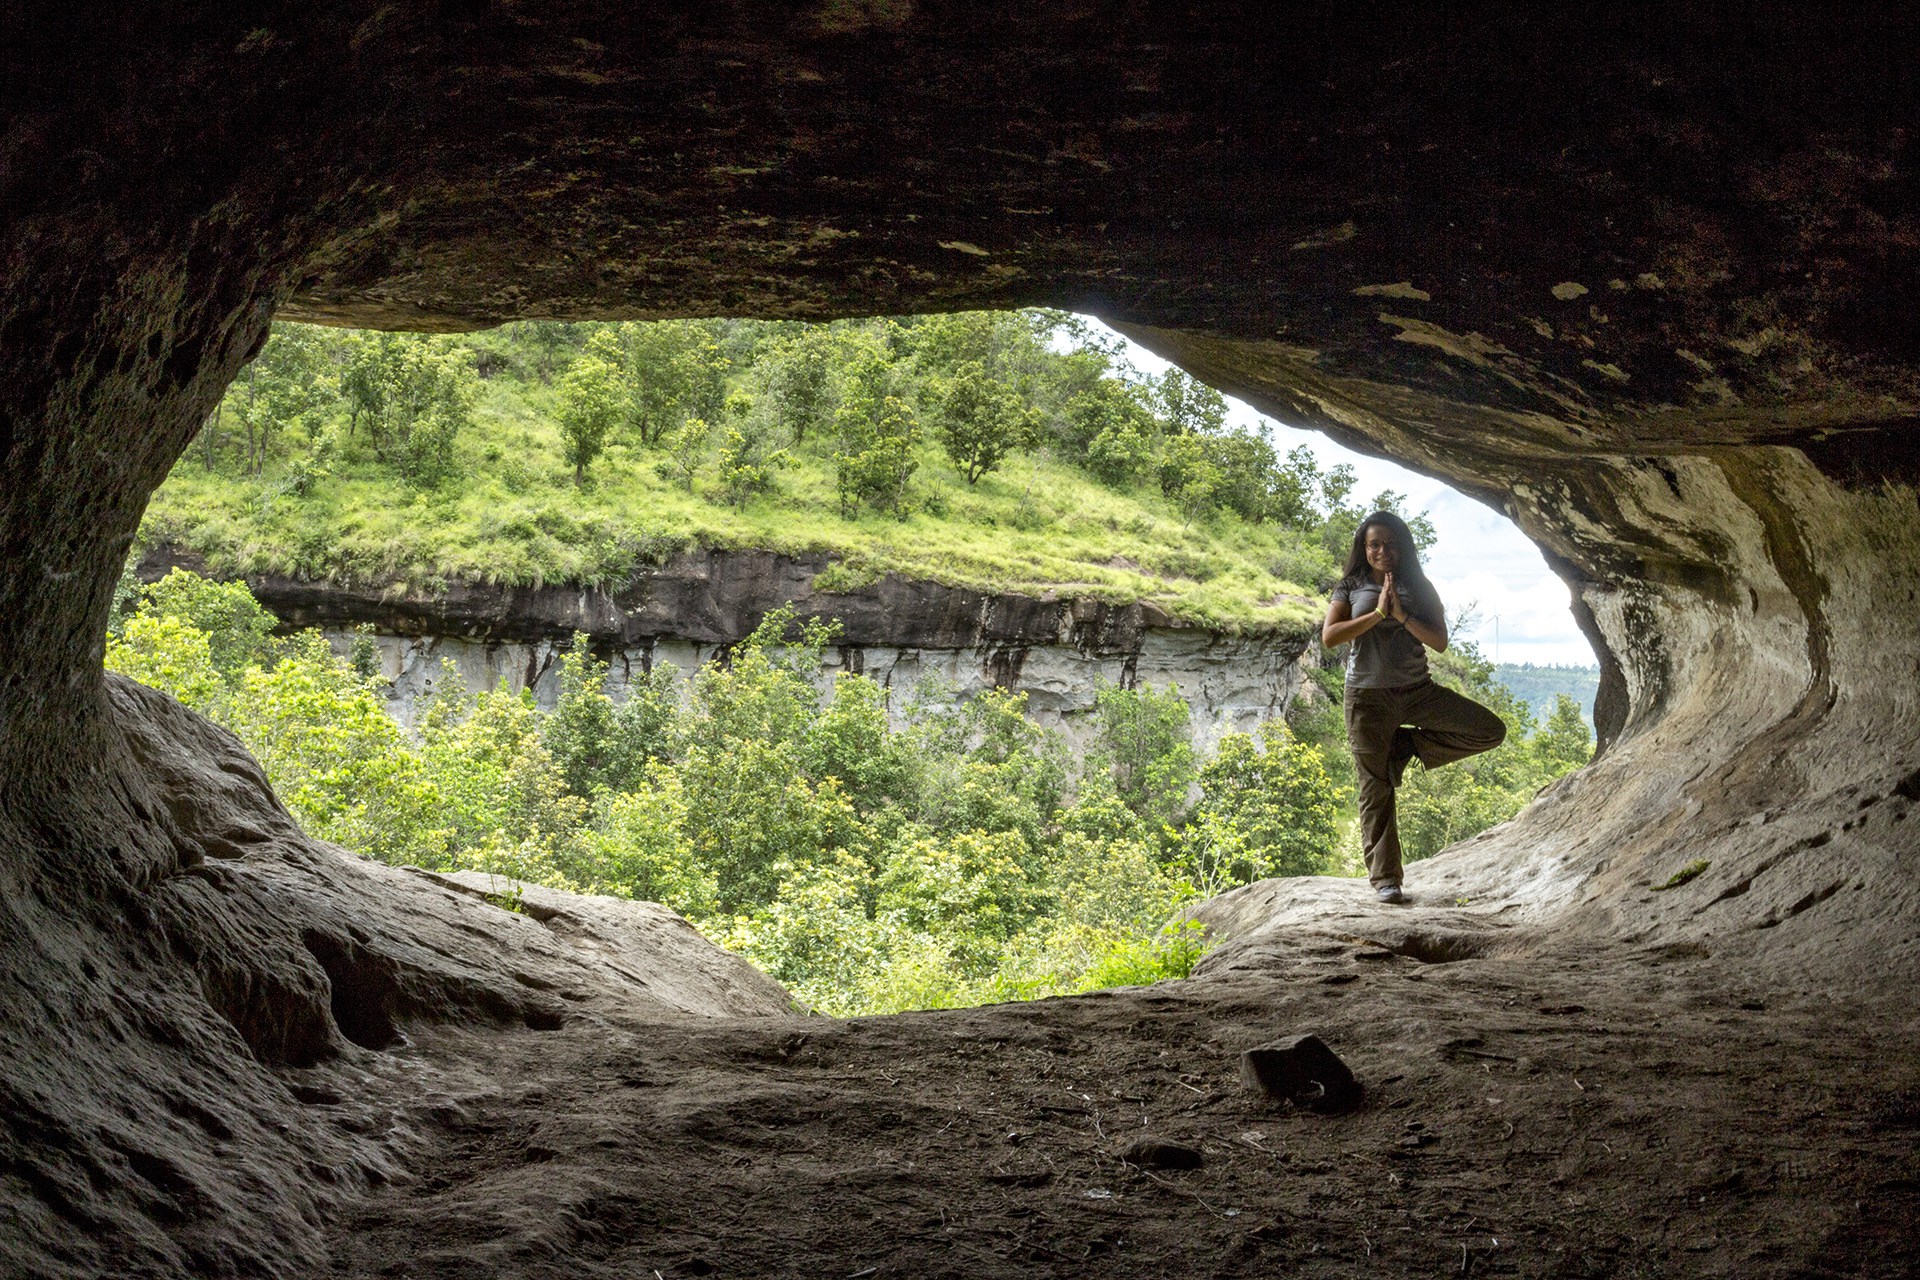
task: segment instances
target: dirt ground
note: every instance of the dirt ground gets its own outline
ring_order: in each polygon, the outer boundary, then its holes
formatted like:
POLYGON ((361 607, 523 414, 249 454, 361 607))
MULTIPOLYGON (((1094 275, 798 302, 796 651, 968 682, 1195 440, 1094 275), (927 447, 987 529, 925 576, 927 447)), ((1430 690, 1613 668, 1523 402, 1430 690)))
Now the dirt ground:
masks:
POLYGON ((846 1020, 799 1015, 775 984, 659 906, 525 887, 510 912, 489 880, 387 867, 302 838, 235 739, 124 684, 143 759, 159 762, 181 840, 244 845, 127 899, 87 905, 49 879, 0 903, 0 1277, 369 1277, 672 1280, 688 1277, 1205 1277, 1209 1276, 1904 1277, 1920 1273, 1920 1054, 1912 778, 1853 785, 1776 814, 1727 789, 1694 811, 1628 753, 1613 753, 1503 825, 1412 869, 1412 905, 1382 906, 1364 883, 1327 877, 1261 881, 1193 907, 1219 944, 1189 981, 1029 1004, 846 1020), (1329 1117, 1271 1104, 1239 1081, 1243 1050, 1314 1033, 1348 1062, 1366 1091, 1353 1113, 1329 1117), (1142 1136, 1188 1147, 1198 1168, 1134 1167, 1118 1154, 1142 1136))
POLYGON ((588 1024, 509 1036, 432 1027, 398 1052, 366 1056, 366 1103, 315 1095, 349 1127, 423 1123, 431 1140, 407 1153, 404 1170, 331 1227, 338 1275, 417 1277, 871 1277, 1393 1275, 1768 1277, 1913 1275, 1920 1255, 1920 1020, 1911 1001, 1846 1008, 1738 985, 1698 953, 1605 951, 1424 963, 1368 943, 1307 939, 1293 965, 1020 1005, 845 1020, 806 1018, 588 1024), (1311 1031, 1346 1058, 1367 1091, 1357 1113, 1331 1118, 1267 1104, 1238 1081, 1240 1051, 1311 1031), (1191 1171, 1130 1167, 1115 1152, 1143 1133, 1198 1149, 1205 1163, 1191 1171))

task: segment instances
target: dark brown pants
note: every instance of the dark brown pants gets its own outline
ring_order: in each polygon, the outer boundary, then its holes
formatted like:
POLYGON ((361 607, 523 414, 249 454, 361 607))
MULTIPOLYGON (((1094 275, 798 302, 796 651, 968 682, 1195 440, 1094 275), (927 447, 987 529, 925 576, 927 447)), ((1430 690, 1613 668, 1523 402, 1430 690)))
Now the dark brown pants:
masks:
POLYGON ((1402 851, 1397 828, 1395 789, 1408 760, 1417 758, 1430 769, 1494 748, 1504 740, 1506 729, 1499 717, 1487 708, 1430 680, 1394 688, 1346 688, 1344 704, 1345 722, 1356 769, 1360 837, 1371 884, 1376 888, 1402 883, 1402 851))

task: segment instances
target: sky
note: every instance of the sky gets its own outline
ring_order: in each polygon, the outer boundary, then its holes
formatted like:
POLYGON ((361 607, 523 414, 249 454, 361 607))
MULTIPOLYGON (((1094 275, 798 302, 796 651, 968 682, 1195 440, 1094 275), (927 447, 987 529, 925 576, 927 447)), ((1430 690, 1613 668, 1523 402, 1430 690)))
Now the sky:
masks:
MULTIPOLYGON (((1590 666, 1596 663, 1593 651, 1572 620, 1569 588, 1549 569, 1538 550, 1505 515, 1429 477, 1376 458, 1352 452, 1322 434, 1273 421, 1237 399, 1228 396, 1229 421, 1251 427, 1266 422, 1269 437, 1282 454, 1303 443, 1314 452, 1323 470, 1341 462, 1353 467, 1357 477, 1352 500, 1362 503, 1388 488, 1410 497, 1410 510, 1425 510, 1438 534, 1437 544, 1422 557, 1427 572, 1442 596, 1456 636, 1476 642, 1483 655, 1498 662, 1590 666)), ((1169 363, 1087 317, 1088 322, 1125 346, 1127 358, 1144 373, 1160 374, 1169 363)))

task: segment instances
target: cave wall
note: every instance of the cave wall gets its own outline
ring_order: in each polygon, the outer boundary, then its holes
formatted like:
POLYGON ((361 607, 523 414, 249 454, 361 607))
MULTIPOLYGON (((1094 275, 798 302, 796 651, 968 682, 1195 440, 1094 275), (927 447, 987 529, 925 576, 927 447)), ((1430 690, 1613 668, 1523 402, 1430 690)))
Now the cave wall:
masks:
MULTIPOLYGON (((643 21, 609 23, 593 5, 203 6, 164 13, 115 4, 10 19, 4 379, 6 489, 0 495, 0 755, 12 814, 84 842, 138 882, 180 857, 143 836, 138 771, 124 766, 103 700, 98 654, 111 582, 146 497, 263 333, 268 316, 425 329, 471 328, 518 316, 830 315, 1043 302, 1091 310, 1275 413, 1408 461, 1509 509, 1570 581, 1607 673, 1599 717, 1607 741, 1729 697, 1709 737, 1753 741, 1769 723, 1742 672, 1808 672, 1816 703, 1855 662, 1814 521, 1858 505, 1908 529, 1916 476, 1914 97, 1899 12, 1874 5, 1816 19, 1787 4, 1663 15, 1544 14, 1522 5, 1473 12, 1183 4, 1045 6, 835 2, 652 6, 643 21), (101 791, 124 791, 127 811, 99 822, 101 791)), ((1873 577, 1875 598, 1907 592, 1907 555, 1897 550, 1873 577)), ((1901 741, 1882 754, 1911 760, 1894 696, 1873 718, 1901 741)), ((1915 679, 1899 654, 1877 669, 1903 687, 1915 679)))
POLYGON ((1920 186, 1910 37, 1903 8, 1698 7, 1674 13, 1124 2, 1045 6, 899 0, 656 5, 612 18, 597 4, 373 3, 16 6, 5 15, 0 202, 0 994, 7 1267, 29 1273, 299 1274, 330 1203, 377 1184, 417 1130, 406 1114, 369 1112, 345 1129, 313 1121, 309 1071, 398 1072, 366 1039, 476 1020, 547 1026, 578 956, 524 961, 535 936, 446 886, 367 866, 295 833, 233 740, 101 672, 109 596, 147 500, 275 316, 395 328, 460 329, 521 317, 607 318, 715 314, 808 317, 1043 303, 1100 314, 1233 394, 1440 476, 1510 511, 1568 581, 1605 666, 1603 759, 1429 870, 1438 886, 1515 897, 1542 923, 1610 947, 1691 946, 1766 980, 1853 995, 1906 990, 1915 973, 1917 738, 1920 431, 1920 186), (1646 887, 1693 860, 1710 869, 1670 893, 1646 887))
MULTIPOLYGON (((1467 842, 1418 879, 1436 894, 1532 912, 1547 904, 1555 926, 1640 948, 1694 946, 1729 965, 1844 999, 1920 972, 1919 831, 1911 822, 1920 788, 1920 637, 1901 620, 1920 615, 1920 506, 1910 482, 1915 440, 1898 421, 1807 438, 1807 446, 1674 440, 1659 454, 1619 448, 1569 460, 1548 458, 1518 429, 1503 434, 1457 401, 1318 374, 1295 351, 1139 328, 1134 335, 1200 375, 1241 386, 1250 400, 1288 421, 1312 422, 1352 442, 1372 441, 1499 503, 1573 587, 1575 615, 1600 652, 1608 682, 1597 710, 1603 750, 1594 765, 1554 785, 1516 820, 1467 842), (1692 867, 1694 876, 1671 893, 1656 887, 1692 867)), ((1273 942, 1250 938, 1228 948, 1215 963, 1234 964, 1273 942)), ((1245 901, 1221 909, 1237 930, 1258 930, 1245 901)), ((1261 890, 1262 910, 1297 924, 1299 915, 1261 890)), ((1490 932, 1459 946, 1501 946, 1490 932)))

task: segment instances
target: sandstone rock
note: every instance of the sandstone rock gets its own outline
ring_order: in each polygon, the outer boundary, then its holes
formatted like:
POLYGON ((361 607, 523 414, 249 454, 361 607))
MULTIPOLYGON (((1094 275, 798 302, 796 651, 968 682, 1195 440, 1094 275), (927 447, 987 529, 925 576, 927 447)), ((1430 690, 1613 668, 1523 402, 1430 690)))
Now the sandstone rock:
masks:
MULTIPOLYGON (((1802 6, 1547 10, 1468 23, 1438 7, 1274 9, 1251 42, 1245 5, 1090 10, 1074 6, 655 4, 641 23, 561 0, 541 7, 212 6, 190 23, 155 21, 150 5, 22 6, 4 41, 6 269, 0 276, 0 1162, 8 1171, 0 1272, 68 1276, 335 1275, 342 1209, 419 1170, 439 1122, 412 1099, 482 1092, 502 1046, 599 1035, 629 1008, 667 1025, 694 1016, 600 947, 671 933, 606 919, 572 937, 421 876, 366 864, 295 834, 239 746, 160 698, 105 679, 100 660, 110 598, 145 503, 263 339, 271 317, 449 330, 513 319, 735 314, 813 318, 1038 302, 1089 309, 1262 410, 1407 462, 1512 515, 1563 577, 1602 661, 1601 759, 1498 828, 1419 868, 1420 893, 1461 900, 1482 956, 1630 958, 1654 978, 1681 964, 1849 1010, 1905 1009, 1920 971, 1920 882, 1911 859, 1920 750, 1920 635, 1907 625, 1920 575, 1920 355, 1909 32, 1871 6, 1806 20, 1802 6), (1711 852, 1710 871, 1652 902, 1643 886, 1711 852)), ((1317 890, 1275 893, 1204 966, 1209 982, 1312 964, 1372 926, 1317 890)), ((1800 1219, 1845 1224, 1781 1268, 1860 1273, 1913 1253, 1910 1212, 1857 1221, 1825 1203, 1800 1219)), ((501 1196, 524 1239, 613 1199, 588 1176, 568 1208, 541 1197, 557 1161, 501 1196)), ((1863 1059, 1911 1064, 1912 1037, 1850 1020, 1863 1059)), ((744 997, 708 976, 686 998, 714 1009, 744 997)), ((491 1265, 453 1253, 431 1262, 448 1275, 491 1265)), ((565 1265, 530 1244, 527 1271, 565 1265)))
POLYGON ((1326 1114, 1338 1114, 1358 1107, 1364 1091, 1348 1066, 1318 1037, 1308 1034, 1268 1046, 1245 1050, 1240 1057, 1240 1069, 1243 1082, 1275 1102, 1286 1102, 1326 1114))

